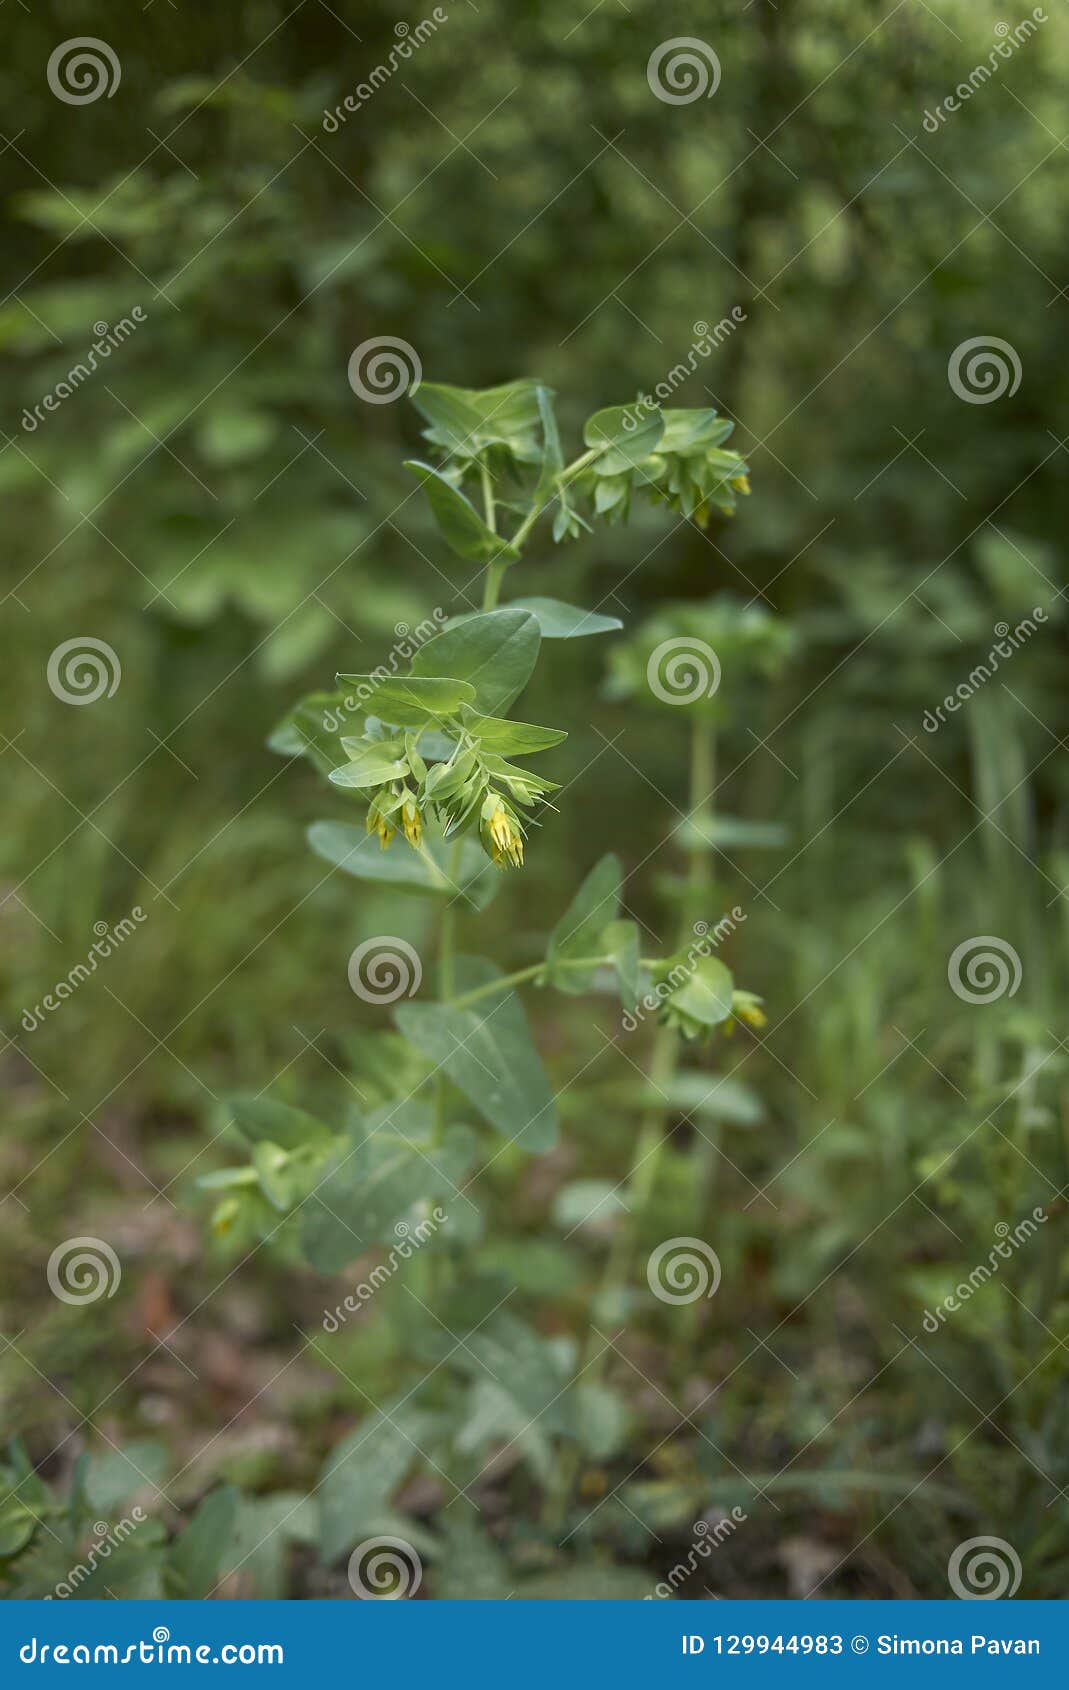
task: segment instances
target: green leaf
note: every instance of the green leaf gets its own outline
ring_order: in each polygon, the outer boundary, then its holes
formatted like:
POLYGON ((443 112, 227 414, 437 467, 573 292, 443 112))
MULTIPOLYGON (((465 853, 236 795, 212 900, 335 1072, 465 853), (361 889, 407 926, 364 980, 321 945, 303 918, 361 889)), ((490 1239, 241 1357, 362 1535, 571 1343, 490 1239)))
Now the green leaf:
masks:
POLYGON ((154 1492, 164 1485, 171 1462, 166 1448, 154 1439, 139 1438, 128 1441, 123 1449, 109 1448, 94 1454, 87 1475, 85 1489, 87 1506, 93 1514, 109 1517, 134 1495, 147 1489, 154 1492))
MULTIPOLYGON (((413 664, 413 677, 379 679, 374 675, 347 674, 338 676, 338 681, 363 688, 368 710, 392 725, 413 728, 423 728, 434 719, 454 715, 462 704, 475 702, 476 692, 463 678, 444 675, 433 669, 427 675, 426 666, 418 672, 413 664)), ((436 636, 426 646, 435 645, 441 636, 436 636)))
POLYGON ((578 962, 588 957, 600 958, 606 954, 601 942, 606 928, 616 921, 622 887, 622 872, 619 858, 609 853, 589 872, 551 934, 546 952, 547 978, 560 990, 575 994, 588 990, 595 970, 559 968, 561 962, 578 962))
POLYGON ((713 448, 722 444, 733 432, 734 424, 730 419, 722 419, 714 408, 679 408, 662 410, 664 431, 656 449, 662 455, 674 454, 683 457, 703 455, 713 448))
POLYGON ((0 1505, 0 1559, 10 1558, 20 1553, 31 1540, 40 1522, 39 1514, 20 1496, 11 1494, 0 1505))
POLYGON ((494 754, 515 755, 530 755, 557 745, 568 737, 565 731, 518 722, 505 718, 474 715, 465 718, 464 727, 479 741, 480 749, 494 754))
POLYGON ((595 1562, 576 1562, 564 1570, 541 1574, 519 1580, 513 1592, 513 1599, 554 1601, 561 1600, 642 1600, 651 1594, 651 1575, 636 1568, 619 1567, 595 1562))
POLYGON ((537 436, 541 420, 538 391, 540 384, 527 378, 482 391, 424 382, 410 398, 432 426, 424 431, 426 438, 463 462, 478 456, 489 447, 502 447, 521 462, 536 463, 542 455, 537 436))
POLYGON ((363 826, 327 821, 313 823, 306 835, 315 854, 358 879, 395 886, 401 889, 450 897, 459 893, 474 910, 485 909, 500 887, 501 877, 475 838, 445 841, 427 838, 420 853, 399 835, 384 852, 376 837, 368 835, 363 826))
POLYGON ((303 1206, 301 1239, 306 1258, 318 1272, 335 1272, 380 1242, 395 1242, 394 1225, 416 1202, 440 1200, 444 1208, 473 1205, 457 1189, 476 1156, 477 1142, 471 1127, 451 1126, 440 1146, 431 1145, 429 1112, 421 1105, 407 1102, 385 1106, 351 1128, 349 1140, 337 1149, 303 1206))
POLYGON ((681 849, 695 853, 734 849, 778 849, 786 843, 789 837, 788 830, 779 823, 755 821, 719 814, 708 816, 698 811, 681 819, 674 827, 672 836, 681 849))
POLYGON ((268 748, 281 756, 305 756, 321 773, 329 775, 332 770, 348 760, 339 737, 345 722, 344 694, 337 691, 314 693, 306 696, 285 715, 272 732, 267 741, 268 748))
POLYGON ((412 665, 413 676, 433 675, 454 677, 457 684, 465 684, 469 699, 481 713, 496 717, 508 708, 527 682, 536 664, 541 638, 537 619, 527 611, 508 608, 453 618, 442 632, 429 640, 415 653, 412 665))
POLYGON ((509 609, 525 609, 536 616, 543 639, 570 639, 622 629, 624 623, 618 618, 584 610, 552 598, 532 596, 510 600, 509 609))
POLYGON ((660 411, 641 412, 634 407, 607 407, 590 416, 584 428, 584 441, 588 448, 605 447, 604 451, 595 461, 593 467, 598 476, 617 475, 629 471, 656 450, 661 439, 664 425, 660 411))
POLYGON ((375 1528, 388 1508, 393 1494, 414 1462, 419 1458, 433 1420, 427 1412, 403 1400, 367 1417, 326 1459, 316 1493, 319 1499, 319 1548, 324 1561, 329 1564, 348 1554, 375 1528))
POLYGON ((623 1187, 605 1179, 583 1179, 570 1182, 559 1189, 554 1199, 552 1211, 554 1221, 567 1234, 583 1226, 597 1228, 610 1224, 627 1209, 623 1187))
POLYGON ((483 1527, 477 1511, 462 1513, 455 1508, 442 1512, 441 1519, 445 1550, 434 1572, 434 1595, 437 1600, 477 1601, 482 1600, 507 1600, 513 1584, 506 1559, 483 1527))
POLYGON ((699 959, 688 979, 674 991, 666 1001, 673 1011, 702 1026, 711 1027, 721 1024, 731 1013, 733 986, 732 974, 718 958, 707 956, 699 959))
POLYGON ((672 1105, 685 1114, 740 1127, 751 1127, 761 1124, 767 1114, 764 1103, 752 1089, 730 1076, 721 1076, 694 1070, 681 1070, 664 1088, 672 1105))
POLYGON ((536 384, 536 396, 542 432, 543 445, 541 470, 534 498, 535 505, 548 502, 556 489, 557 478, 564 466, 558 427, 554 409, 552 391, 540 383, 536 384))
POLYGON ((170 1569, 177 1587, 175 1594, 184 1600, 205 1600, 218 1582, 223 1556, 232 1535, 240 1499, 239 1491, 229 1485, 215 1490, 202 1500, 189 1524, 177 1537, 170 1559, 170 1569))
POLYGON ((457 555, 468 560, 485 563, 516 559, 520 555, 508 542, 494 532, 464 494, 436 469, 417 460, 406 460, 406 467, 419 477, 444 540, 457 555))
POLYGON ((568 1434, 571 1407, 565 1377, 556 1354, 546 1339, 508 1311, 500 1311, 464 1339, 451 1358, 456 1368, 474 1379, 468 1418, 456 1441, 460 1452, 475 1453, 492 1444, 513 1444, 522 1452, 541 1481, 546 1482, 553 1468, 552 1434, 568 1434))
MULTIPOLYGON (((445 1004, 403 1003, 394 1010, 395 1023, 406 1039, 447 1074, 485 1119, 506 1137, 531 1153, 547 1151, 557 1141, 556 1105, 539 1056, 531 1040, 524 1010, 514 992, 492 993, 470 1005, 457 1008, 445 1004)), ((482 959, 458 957, 456 966, 457 996, 500 978, 500 970, 482 959)))
POLYGON ((314 1499, 289 1492, 281 1492, 263 1497, 241 1496, 232 1538, 223 1547, 222 1576, 236 1575, 243 1596, 264 1600, 279 1600, 287 1594, 286 1575, 292 1542, 314 1542, 318 1513, 314 1499))
POLYGON ((334 1135, 328 1126, 304 1111, 267 1097, 247 1095, 237 1095, 225 1100, 233 1116, 235 1124, 245 1139, 252 1142, 268 1141, 289 1151, 311 1143, 328 1144, 334 1135))
POLYGON ((629 1426, 629 1416, 626 1404, 619 1394, 608 1387, 589 1378, 580 1378, 571 1395, 575 1437, 586 1456, 592 1461, 603 1462, 612 1458, 624 1446, 629 1426))
POLYGON ((626 1010, 634 1010, 642 990, 643 974, 640 958, 640 938, 637 924, 630 920, 616 920, 611 922, 602 935, 600 942, 606 955, 611 957, 617 974, 621 1003, 626 1010))
POLYGON ((334 785, 359 790, 372 788, 410 775, 408 759, 396 757, 394 741, 361 744, 358 749, 346 753, 350 758, 349 762, 331 771, 329 777, 334 785))

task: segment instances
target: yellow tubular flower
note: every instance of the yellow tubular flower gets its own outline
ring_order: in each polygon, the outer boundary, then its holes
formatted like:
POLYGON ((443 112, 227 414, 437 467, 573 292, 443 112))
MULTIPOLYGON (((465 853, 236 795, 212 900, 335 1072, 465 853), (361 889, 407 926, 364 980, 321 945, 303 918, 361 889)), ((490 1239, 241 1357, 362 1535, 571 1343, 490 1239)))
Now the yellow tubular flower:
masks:
POLYGON ((496 865, 503 868, 510 862, 515 868, 523 865, 523 843, 522 836, 502 804, 498 802, 489 819, 488 828, 491 858, 496 865))
POLYGON ((381 850, 387 849, 394 835, 395 831, 373 803, 369 808, 366 823, 368 834, 374 833, 378 836, 381 850))
POLYGON ((401 816, 404 835, 408 842, 414 847, 418 847, 422 839, 422 819, 418 808, 414 800, 406 797, 402 807, 401 816))
POLYGON ((735 490, 745 495, 751 494, 751 487, 747 474, 741 474, 731 479, 730 485, 735 490))

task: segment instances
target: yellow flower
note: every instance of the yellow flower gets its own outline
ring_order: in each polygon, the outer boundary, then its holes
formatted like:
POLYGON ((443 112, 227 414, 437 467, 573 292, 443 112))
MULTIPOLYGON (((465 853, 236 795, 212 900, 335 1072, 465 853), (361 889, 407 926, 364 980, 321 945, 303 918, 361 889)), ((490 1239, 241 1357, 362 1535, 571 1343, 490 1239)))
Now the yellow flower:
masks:
POLYGON ((216 1236, 223 1237, 229 1233, 237 1219, 240 1211, 240 1200, 235 1196, 230 1196, 222 1201, 216 1208, 211 1218, 211 1227, 216 1236))
POLYGON ((402 805, 401 816, 404 835, 408 842, 414 847, 418 847, 422 839, 422 821, 420 812, 413 798, 406 797, 402 805))
POLYGON ((768 1020, 760 1005, 762 1001, 754 994, 737 990, 733 995, 732 1012, 740 1020, 755 1030, 760 1030, 767 1026, 768 1020))
POLYGON ((733 489, 745 495, 751 494, 751 488, 747 474, 741 474, 732 478, 730 484, 733 489))
POLYGON ((487 829, 491 857, 496 865, 503 868, 509 863, 517 867, 523 865, 523 842, 521 833, 502 803, 498 801, 489 818, 487 829))
POLYGON ((393 837, 395 832, 376 805, 372 804, 369 808, 366 822, 367 832, 377 834, 382 851, 387 849, 393 837))

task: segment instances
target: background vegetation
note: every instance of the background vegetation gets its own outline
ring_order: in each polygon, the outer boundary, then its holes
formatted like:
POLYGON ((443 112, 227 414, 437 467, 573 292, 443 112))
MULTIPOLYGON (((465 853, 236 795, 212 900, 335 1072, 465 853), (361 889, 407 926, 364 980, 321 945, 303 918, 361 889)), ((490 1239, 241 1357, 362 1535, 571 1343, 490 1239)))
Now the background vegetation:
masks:
MULTIPOLYGON (((683 1327, 637 1288, 605 1368, 626 1419, 584 1449, 565 1526, 523 1453, 471 1442, 483 1538, 433 1570, 448 1490, 433 1470, 398 1475, 396 1505, 426 1528, 430 1594, 508 1588, 583 1561, 650 1587, 685 1554, 696 1524, 740 1507, 748 1517, 688 1581, 688 1595, 943 1595, 953 1547, 978 1534, 1012 1541, 1031 1597, 1065 1592, 1065 1316, 1067 799, 1064 597, 1066 22, 1062 5, 933 133, 923 121, 1021 19, 988 0, 753 0, 750 7, 465 3, 334 133, 321 121, 420 20, 389 5, 277 0, 205 10, 159 3, 118 17, 62 0, 12 10, 1 78, 4 577, 2 931, 3 1422, 40 1476, 17 1492, 8 1589, 40 1595, 61 1577, 84 1521, 147 1500, 154 1524, 129 1588, 198 1588, 165 1548, 182 1516, 227 1484, 223 1594, 349 1595, 343 1555, 307 1502, 331 1453, 395 1388, 414 1338, 401 1289, 385 1291, 329 1362, 302 1341, 353 1280, 322 1281, 286 1251, 210 1240, 198 1177, 234 1159, 227 1094, 258 1089, 336 1119, 383 1058, 345 976, 352 946, 383 931, 422 942, 418 908, 326 871, 302 840, 324 805, 311 774, 264 749, 285 705, 338 670, 373 669, 404 624, 470 607, 470 572, 445 553, 402 463, 420 441, 411 407, 361 405, 346 379, 350 352, 369 336, 403 335, 432 379, 480 387, 535 373, 551 385, 572 440, 589 411, 649 389, 688 356, 698 325, 746 314, 676 396, 736 417, 755 497, 709 531, 658 515, 530 556, 524 585, 634 622, 666 600, 725 593, 775 611, 794 630, 794 656, 777 679, 751 684, 720 733, 717 810, 761 827, 721 832, 709 913, 745 908, 730 960, 766 1002, 769 1026, 687 1060, 736 1084, 704 1115, 681 1098, 648 1220, 648 1243, 692 1231, 716 1245, 722 1287, 683 1327), (115 96, 76 108, 53 98, 45 70, 55 44, 80 33, 105 36, 123 65, 115 96), (72 1309, 50 1295, 45 1266, 58 1241, 107 1238, 124 1262, 115 1297, 72 1309), (115 696, 75 710, 47 687, 48 654, 76 634, 107 640, 122 660, 115 696), (723 70, 715 96, 675 107, 650 93, 648 55, 673 34, 711 42, 723 70), (948 957, 970 935, 998 935, 1023 961, 1019 991, 979 1006, 950 991, 948 957), (947 379, 954 349, 975 336, 1009 341, 1023 371, 1017 391, 972 404, 947 379), (1049 1215, 1039 1235, 932 1337, 922 1319, 1037 1204, 1049 1215), (148 916, 106 966, 30 1033, 24 1013, 136 905, 148 916), (138 306, 145 319, 102 369, 31 432, 22 421, 95 339, 138 306), (922 721, 1035 606, 1049 619, 937 733, 922 721), (75 1461, 91 1453, 88 1510, 69 1520, 75 1461), (713 1146, 695 1199, 693 1147, 713 1146)), ((608 638, 556 644, 523 713, 573 729, 553 768, 567 790, 489 917, 504 966, 534 958, 581 875, 610 847, 635 876, 627 910, 663 940, 689 782, 684 726, 613 695, 608 638)), ((483 1186, 482 1268, 515 1289, 525 1319, 558 1350, 581 1341, 613 1226, 564 1235, 556 1199, 572 1181, 623 1179, 644 1104, 648 1035, 541 993, 529 1005, 564 1118, 563 1147, 483 1186)))

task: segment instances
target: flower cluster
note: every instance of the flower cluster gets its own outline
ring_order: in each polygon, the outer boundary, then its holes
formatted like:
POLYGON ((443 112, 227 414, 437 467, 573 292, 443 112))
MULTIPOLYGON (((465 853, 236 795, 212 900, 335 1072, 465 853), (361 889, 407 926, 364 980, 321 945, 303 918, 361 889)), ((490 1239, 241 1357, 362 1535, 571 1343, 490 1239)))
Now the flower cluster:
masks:
POLYGON ((516 806, 530 810, 558 785, 539 777, 492 749, 495 744, 515 740, 514 755, 524 755, 564 739, 562 733, 482 716, 464 705, 455 716, 440 718, 440 726, 398 733, 371 717, 361 738, 342 738, 341 745, 349 760, 332 770, 329 778, 336 786, 369 794, 366 827, 386 850, 399 832, 414 850, 422 851, 428 826, 438 839, 476 829, 488 857, 500 868, 523 866, 525 831, 516 806))

